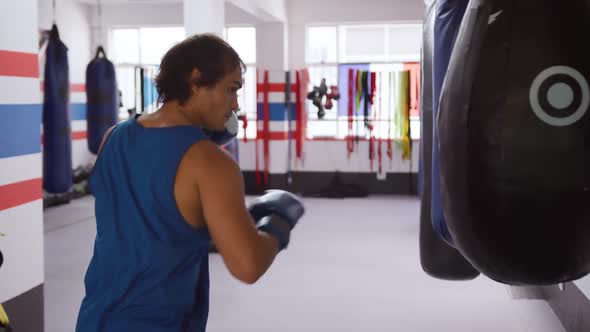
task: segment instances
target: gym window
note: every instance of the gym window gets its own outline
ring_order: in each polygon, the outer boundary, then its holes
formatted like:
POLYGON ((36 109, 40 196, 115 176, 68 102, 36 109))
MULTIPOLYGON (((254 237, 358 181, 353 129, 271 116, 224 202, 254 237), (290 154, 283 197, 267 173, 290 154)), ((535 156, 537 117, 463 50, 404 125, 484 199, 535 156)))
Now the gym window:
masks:
MULTIPOLYGON (((393 24, 351 24, 329 25, 311 25, 306 27, 306 64, 309 69, 310 77, 309 91, 315 86, 319 85, 324 77, 329 88, 332 85, 338 86, 340 95, 347 95, 348 76, 342 77, 343 73, 347 74, 349 68, 367 70, 384 73, 401 70, 405 62, 419 62, 422 37, 422 23, 395 23, 393 24)), ((316 107, 308 100, 308 119, 307 138, 311 139, 326 138, 334 138, 343 139, 348 135, 347 112, 347 107, 335 101, 332 110, 326 110, 326 114, 323 119, 319 119, 316 107)), ((379 117, 374 118, 375 134, 376 138, 387 138, 390 131, 389 126, 395 126, 389 120, 390 110, 387 106, 391 97, 384 94, 381 99, 381 105, 379 117)), ((419 139, 419 115, 410 116, 411 138, 419 139)), ((359 126, 353 126, 353 135, 368 137, 368 133, 362 124, 363 116, 356 116, 355 120, 361 122, 359 126)), ((383 83, 379 85, 385 91, 389 91, 389 82, 383 75, 383 83)))
POLYGON ((161 59, 168 49, 185 38, 185 31, 183 27, 141 27, 137 28, 115 28, 111 30, 110 39, 110 52, 109 56, 115 65, 118 86, 121 93, 121 107, 119 115, 122 120, 135 113, 154 112, 159 106, 157 102, 158 96, 153 81, 158 70, 161 59))
MULTIPOLYGON (((115 65, 119 89, 121 90, 121 99, 122 107, 120 113, 121 120, 133 113, 154 112, 159 106, 157 102, 157 94, 153 81, 158 69, 161 59, 167 50, 175 44, 185 39, 185 27, 140 27, 138 28, 115 28, 111 30, 110 47, 111 52, 109 56, 115 65)), ((245 26, 229 27, 224 29, 224 38, 238 53, 245 63, 247 68, 244 78, 244 84, 239 93, 239 106, 249 121, 246 133, 240 130, 238 137, 246 136, 251 139, 256 137, 256 65, 256 31, 254 27, 245 26)))

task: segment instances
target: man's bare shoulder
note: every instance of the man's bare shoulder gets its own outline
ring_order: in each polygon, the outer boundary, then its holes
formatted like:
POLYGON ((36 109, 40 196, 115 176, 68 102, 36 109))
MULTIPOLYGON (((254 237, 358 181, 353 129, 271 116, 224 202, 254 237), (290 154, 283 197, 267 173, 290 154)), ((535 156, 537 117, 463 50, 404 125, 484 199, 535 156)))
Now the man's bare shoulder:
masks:
POLYGON ((200 141, 190 147, 185 156, 187 164, 199 171, 194 173, 204 176, 218 174, 227 174, 230 172, 239 172, 239 167, 231 155, 212 142, 208 141, 200 141))

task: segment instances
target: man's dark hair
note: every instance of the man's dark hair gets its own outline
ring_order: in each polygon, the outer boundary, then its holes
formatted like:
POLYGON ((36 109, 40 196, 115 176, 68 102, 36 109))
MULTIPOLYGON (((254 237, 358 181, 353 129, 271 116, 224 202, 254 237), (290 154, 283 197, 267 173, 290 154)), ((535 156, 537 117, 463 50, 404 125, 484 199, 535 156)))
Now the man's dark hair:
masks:
POLYGON ((172 47, 163 57, 155 83, 159 96, 158 100, 163 103, 173 100, 178 100, 182 105, 190 96, 191 84, 197 84, 198 86, 211 87, 221 80, 224 76, 236 69, 239 66, 243 72, 246 66, 235 50, 221 38, 213 34, 199 34, 190 37, 172 47), (199 81, 190 81, 192 71, 196 68, 201 72, 199 81))

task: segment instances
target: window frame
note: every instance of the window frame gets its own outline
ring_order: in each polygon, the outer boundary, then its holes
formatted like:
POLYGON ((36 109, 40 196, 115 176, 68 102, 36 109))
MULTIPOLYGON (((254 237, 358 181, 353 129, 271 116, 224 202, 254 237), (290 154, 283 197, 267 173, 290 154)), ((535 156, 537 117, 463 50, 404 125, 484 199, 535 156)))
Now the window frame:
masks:
POLYGON ((142 66, 152 66, 155 64, 146 64, 142 62, 141 47, 141 28, 184 28, 183 25, 170 24, 160 25, 156 25, 147 24, 143 25, 113 25, 108 28, 107 41, 107 50, 112 53, 113 42, 114 36, 114 30, 138 30, 138 37, 137 44, 139 63, 127 62, 119 62, 113 61, 114 65, 119 65, 142 66))
MULTIPOLYGON (((143 63, 142 59, 141 42, 141 28, 183 28, 183 25, 165 24, 167 25, 151 25, 116 25, 108 27, 107 42, 107 49, 110 53, 113 47, 114 33, 115 30, 137 30, 137 37, 138 62, 119 62, 113 59, 113 63, 117 69, 118 68, 154 67, 154 64, 143 63)), ((239 138, 242 139, 245 135, 247 139, 256 139, 257 129, 256 117, 257 107, 257 99, 255 95, 255 102, 250 111, 246 110, 249 128, 254 127, 254 130, 250 129, 249 131, 254 133, 249 135, 243 131, 239 131, 239 138)), ((226 25, 223 30, 223 39, 227 41, 227 35, 228 29, 235 28, 252 28, 256 30, 256 26, 247 24, 233 24, 229 25, 226 25)), ((245 62, 248 71, 256 71, 257 61, 252 62, 245 62)), ((139 101, 138 100, 137 91, 135 91, 136 97, 136 105, 139 101)), ((242 121, 240 121, 240 128, 242 124, 242 121)), ((253 84, 257 84, 257 82, 253 82, 253 84)))
MULTIPOLYGON (((336 66, 336 69, 341 64, 367 63, 370 65, 393 65, 408 62, 420 62, 420 54, 411 54, 406 57, 390 54, 390 34, 391 28, 396 27, 423 26, 423 22, 412 20, 410 21, 382 21, 360 22, 342 22, 320 23, 311 23, 305 24, 305 63, 307 68, 336 66), (355 61, 345 61, 346 59, 342 59, 342 49, 345 45, 343 39, 345 36, 344 29, 351 26, 364 27, 372 27, 381 26, 384 30, 384 43, 385 57, 368 61, 357 59, 351 59, 355 61), (308 60, 309 44, 309 29, 315 27, 336 27, 336 45, 337 49, 336 58, 336 63, 330 62, 314 62, 308 60)), ((323 141, 327 140, 332 141, 341 141, 346 140, 346 135, 341 138, 340 127, 340 122, 346 121, 342 116, 336 116, 336 119, 327 119, 321 120, 313 118, 308 114, 307 121, 318 121, 333 122, 336 127, 334 131, 330 134, 324 134, 313 137, 308 136, 304 139, 312 141, 316 140, 323 141)), ((418 121, 418 128, 420 119, 410 118, 410 128, 413 121, 418 121)), ((419 136, 410 139, 413 141, 419 141, 419 136)), ((358 121, 363 117, 357 116, 355 120, 358 121)), ((340 93, 347 93, 340 89, 340 93)), ((338 82, 338 69, 336 79, 338 82)), ((360 138, 367 140, 369 138, 360 138)), ((310 82, 310 85, 314 82, 310 82)), ((379 121, 385 121, 381 119, 379 121)))
MULTIPOLYGON (((256 25, 246 24, 231 24, 225 26, 223 30, 223 39, 228 42, 228 30, 232 28, 253 28, 255 32, 255 48, 256 46, 255 61, 253 62, 244 62, 246 69, 246 73, 247 73, 253 70, 255 74, 253 83, 255 87, 253 92, 255 93, 254 98, 255 102, 254 103, 253 108, 249 113, 247 109, 245 113, 247 120, 248 124, 248 128, 254 127, 254 129, 246 130, 247 131, 242 130, 238 131, 238 139, 244 139, 244 137, 248 140, 254 140, 257 138, 258 130, 257 115, 258 105, 257 86, 258 82, 256 81, 257 77, 256 73, 257 69, 257 62, 258 54, 256 32, 256 25), (249 131, 252 134, 248 134, 249 131)), ((241 128, 243 128, 243 122, 241 119, 239 122, 241 128)), ((244 81, 244 86, 241 91, 243 90, 246 84, 244 81)), ((245 92, 238 92, 243 93, 245 92)))

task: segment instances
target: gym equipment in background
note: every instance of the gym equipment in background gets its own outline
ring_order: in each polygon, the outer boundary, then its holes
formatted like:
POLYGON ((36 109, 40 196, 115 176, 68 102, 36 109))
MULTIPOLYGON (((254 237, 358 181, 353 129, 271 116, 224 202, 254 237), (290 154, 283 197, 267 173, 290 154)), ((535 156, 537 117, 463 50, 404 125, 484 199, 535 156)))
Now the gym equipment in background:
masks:
POLYGON ((317 114, 319 119, 323 119, 326 113, 325 110, 331 110, 333 106, 333 100, 340 100, 340 95, 337 86, 331 85, 329 91, 326 83, 326 79, 322 78, 319 86, 314 86, 312 90, 307 94, 307 99, 311 100, 314 106, 318 109, 317 114))
POLYGON ((51 30, 46 52, 46 60, 44 76, 43 131, 43 188, 50 193, 66 193, 72 188, 72 177, 71 126, 69 110, 69 98, 70 88, 69 79, 68 50, 65 44, 60 40, 58 28, 54 23, 51 30))
MULTIPOLYGON (((466 10, 469 0, 437 0, 436 5, 434 27, 433 56, 433 67, 432 71, 433 75, 433 116, 435 122, 438 117, 440 96, 442 89, 444 80, 458 32, 466 10)), ((431 214, 433 226, 436 232, 448 243, 453 244, 453 239, 449 232, 445 218, 441 201, 439 145, 438 128, 434 126, 432 150, 432 172, 431 185, 432 189, 431 204, 431 214)))
POLYGON ((0 332, 11 332, 13 331, 10 325, 10 321, 6 312, 1 303, 0 305, 0 332))
POLYGON ((462 256, 460 252, 441 239, 434 230, 431 219, 431 177, 433 129, 432 102, 432 58, 434 11, 436 0, 425 0, 426 12, 424 23, 421 69, 422 73, 421 77, 422 81, 421 98, 421 114, 420 165, 421 181, 420 200, 420 230, 419 237, 421 268, 429 275, 436 278, 446 280, 467 280, 476 278, 480 273, 462 256))
POLYGON ((98 154, 100 145, 106 131, 118 122, 119 101, 115 70, 113 63, 108 59, 102 46, 98 46, 95 56, 86 67, 87 118, 88 144, 89 150, 94 154, 98 154))

